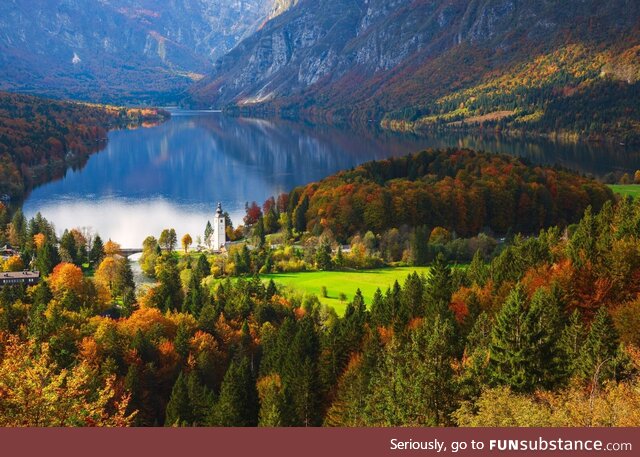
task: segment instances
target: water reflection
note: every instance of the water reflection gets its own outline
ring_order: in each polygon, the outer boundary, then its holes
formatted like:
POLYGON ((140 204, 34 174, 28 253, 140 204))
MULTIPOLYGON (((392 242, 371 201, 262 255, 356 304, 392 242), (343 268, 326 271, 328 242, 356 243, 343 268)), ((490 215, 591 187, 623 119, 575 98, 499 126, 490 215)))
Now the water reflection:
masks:
POLYGON ((436 135, 422 137, 369 130, 359 131, 262 120, 230 118, 218 113, 199 113, 177 112, 169 122, 150 128, 112 132, 105 150, 91 157, 84 169, 68 172, 64 178, 35 189, 24 204, 24 212, 30 217, 39 211, 59 228, 82 226, 92 227, 105 238, 109 237, 128 247, 137 247, 148 234, 158 235, 163 228, 174 227, 180 236, 188 231, 194 237, 202 235, 207 219, 211 218, 217 201, 221 201, 236 223, 241 221, 245 203, 288 191, 296 186, 320 179, 339 170, 350 168, 365 161, 401 155, 429 147, 465 147, 492 152, 503 152, 526 157, 535 163, 558 164, 587 173, 599 175, 618 170, 630 171, 640 168, 639 156, 621 148, 607 148, 591 145, 558 145, 548 141, 526 141, 486 135, 436 135))

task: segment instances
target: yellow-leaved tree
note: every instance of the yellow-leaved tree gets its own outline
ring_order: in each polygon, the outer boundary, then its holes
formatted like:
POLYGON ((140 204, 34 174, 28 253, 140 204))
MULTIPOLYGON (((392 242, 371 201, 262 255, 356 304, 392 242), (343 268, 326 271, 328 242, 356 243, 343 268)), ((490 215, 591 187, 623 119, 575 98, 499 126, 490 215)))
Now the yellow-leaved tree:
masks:
POLYGON ((16 335, 0 333, 0 427, 75 427, 86 426, 123 427, 131 425, 135 414, 126 415, 126 411, 130 396, 117 393, 115 377, 109 377, 102 381, 95 370, 84 361, 69 369, 60 369, 51 358, 46 343, 38 351, 33 343, 20 341, 16 335))

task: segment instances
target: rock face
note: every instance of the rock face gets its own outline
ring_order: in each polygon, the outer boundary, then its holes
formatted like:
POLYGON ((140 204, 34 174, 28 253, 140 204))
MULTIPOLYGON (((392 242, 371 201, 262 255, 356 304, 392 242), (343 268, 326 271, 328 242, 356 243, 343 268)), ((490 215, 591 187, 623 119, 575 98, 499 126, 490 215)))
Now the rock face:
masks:
POLYGON ((213 62, 233 48, 238 42, 258 29, 276 11, 281 12, 287 9, 282 0, 30 0, 3 0, 0 4, 0 89, 16 90, 62 97, 72 97, 98 101, 147 100, 154 102, 169 100, 203 74, 211 71, 213 62))
POLYGON ((192 105, 237 106, 247 109, 275 109, 294 112, 324 109, 332 112, 334 116, 345 116, 357 105, 373 116, 423 101, 452 89, 480 79, 485 75, 565 45, 579 43, 594 47, 616 45, 637 34, 640 15, 640 3, 632 0, 543 0, 539 1, 503 0, 299 0, 296 5, 288 4, 286 11, 271 20, 218 61, 210 75, 191 88, 192 105))

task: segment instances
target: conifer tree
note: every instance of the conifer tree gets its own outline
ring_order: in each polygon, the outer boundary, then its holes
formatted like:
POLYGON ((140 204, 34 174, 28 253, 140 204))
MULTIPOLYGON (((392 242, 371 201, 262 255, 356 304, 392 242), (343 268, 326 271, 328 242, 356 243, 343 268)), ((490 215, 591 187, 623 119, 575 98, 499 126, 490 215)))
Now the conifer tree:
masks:
POLYGON ((267 287, 265 293, 265 299, 270 301, 272 297, 277 294, 277 288, 273 279, 270 279, 267 287))
POLYGON ((384 297, 380 289, 381 288, 377 288, 372 301, 370 314, 371 316, 371 321, 372 325, 376 327, 381 326, 383 327, 388 325, 391 321, 391 317, 384 297))
POLYGON ((294 224, 294 228, 298 233, 302 233, 306 231, 307 223, 306 217, 306 213, 309 207, 309 198, 306 194, 294 212, 293 218, 294 224))
POLYGON ((50 274, 58 263, 60 263, 60 258, 57 250, 53 244, 47 240, 41 248, 37 250, 36 261, 36 267, 40 272, 42 276, 46 276, 50 274))
POLYGON ((579 312, 576 308, 570 316, 568 321, 561 333, 559 344, 560 350, 564 357, 564 372, 567 377, 572 377, 578 373, 580 358, 586 335, 586 331, 579 312))
POLYGON ((421 226, 416 228, 412 240, 411 245, 413 264, 419 266, 427 265, 428 261, 428 244, 430 232, 426 226, 421 226))
POLYGON ((210 275, 211 267, 207 259, 205 254, 201 254, 198 259, 194 268, 193 267, 192 273, 195 278, 195 280, 199 283, 206 277, 210 275))
POLYGON ((207 422, 215 404, 215 398, 213 392, 206 387, 200 380, 200 378, 196 372, 191 372, 186 375, 186 383, 189 402, 192 425, 197 426, 202 426, 207 425, 207 422))
POLYGON ((424 284, 420 276, 415 272, 407 277, 402 291, 401 302, 401 313, 404 317, 404 319, 408 320, 414 317, 424 315, 423 297, 424 291, 424 284))
POLYGON ((618 366, 619 358, 618 350, 619 346, 619 339, 609 312, 604 308, 600 308, 595 316, 581 351, 578 364, 579 373, 584 379, 598 384, 604 380, 615 378, 617 370, 621 367, 618 366))
POLYGON ((500 385, 509 385, 514 391, 523 392, 531 392, 545 379, 545 356, 548 351, 546 346, 551 338, 547 328, 541 328, 540 323, 542 319, 540 306, 529 306, 523 286, 517 285, 512 291, 497 316, 490 348, 490 373, 493 383, 500 385))
POLYGON ((474 283, 480 286, 484 286, 489 276, 489 271, 487 266, 484 261, 483 257, 479 249, 475 254, 467 270, 467 276, 469 280, 472 284, 474 283))
POLYGON ((367 426, 443 426, 449 423, 449 415, 455 408, 453 387, 452 350, 448 342, 451 338, 453 330, 451 323, 438 317, 431 323, 424 322, 416 329, 411 331, 409 343, 405 344, 397 337, 386 347, 370 382, 371 394, 366 398, 365 417, 364 421, 367 426))
POLYGON ((440 316, 441 320, 449 320, 454 323, 454 315, 450 308, 450 304, 453 291, 452 276, 451 270, 442 254, 438 254, 429 272, 429 276, 427 279, 424 292, 424 313, 425 319, 429 322, 435 320, 436 316, 440 316))
POLYGON ((344 265, 344 257, 342 249, 342 248, 341 244, 338 248, 335 258, 334 262, 335 266, 337 269, 341 269, 344 265))
POLYGON ((182 372, 181 371, 173 387, 170 399, 166 409, 165 426, 189 426, 193 424, 192 412, 186 383, 182 372))
POLYGON ((226 373, 222 384, 219 397, 213 410, 210 420, 211 425, 226 427, 245 427, 256 426, 258 422, 258 398, 255 379, 252 375, 250 367, 250 363, 247 357, 233 360, 226 373))
POLYGON ((259 418, 258 425, 261 427, 280 427, 284 425, 284 418, 285 400, 283 386, 279 375, 275 374, 263 378, 258 381, 257 386, 260 401, 259 418))
POLYGON ((320 424, 319 410, 321 394, 320 390, 318 365, 319 343, 313 321, 310 317, 306 316, 298 323, 296 334, 292 341, 290 340, 282 374, 287 399, 290 403, 290 425, 305 426, 315 426, 320 424))
POLYGON ((212 303, 208 302, 202 308, 198 317, 198 329, 213 334, 215 330, 215 326, 219 316, 219 313, 213 305, 212 303))
POLYGON ((323 240, 318 247, 316 253, 315 259, 317 268, 323 271, 327 271, 332 270, 333 264, 331 256, 331 247, 328 241, 323 240))
POLYGON ((104 257, 104 245, 102 240, 100 236, 96 235, 93 241, 89 256, 89 260, 95 265, 99 265, 102 261, 104 257))
POLYGON ((177 354, 184 360, 188 357, 190 349, 190 334, 187 326, 183 320, 178 325, 174 342, 175 349, 177 354))
POLYGON ((258 248, 262 248, 264 246, 266 238, 265 233, 264 219, 263 216, 260 216, 254 228, 254 236, 256 240, 257 246, 258 248))
POLYGON ((211 224, 209 220, 207 222, 204 233, 205 243, 209 249, 211 247, 213 233, 213 229, 211 224))
POLYGON ((533 318, 538 320, 534 324, 540 336, 537 349, 540 364, 538 368, 541 375, 540 383, 544 387, 550 389, 554 387, 566 377, 563 369, 564 357, 560 343, 560 338, 564 323, 563 318, 564 303, 562 301, 559 288, 554 285, 550 290, 543 288, 538 289, 532 298, 529 312, 533 318))
POLYGON ((588 262, 595 263, 597 256, 597 241, 598 237, 597 230, 598 226, 596 218, 593 216, 591 207, 588 207, 585 212, 569 242, 568 249, 568 254, 573 264, 577 268, 581 268, 588 262))

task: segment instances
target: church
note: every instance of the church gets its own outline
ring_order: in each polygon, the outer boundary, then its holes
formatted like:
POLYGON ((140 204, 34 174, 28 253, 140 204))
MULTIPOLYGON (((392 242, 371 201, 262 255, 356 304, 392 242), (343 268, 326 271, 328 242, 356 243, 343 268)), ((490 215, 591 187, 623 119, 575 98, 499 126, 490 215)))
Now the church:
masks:
POLYGON ((217 252, 221 251, 225 248, 226 244, 226 222, 224 214, 222 208, 221 203, 218 203, 216 212, 213 223, 213 250, 217 252))

